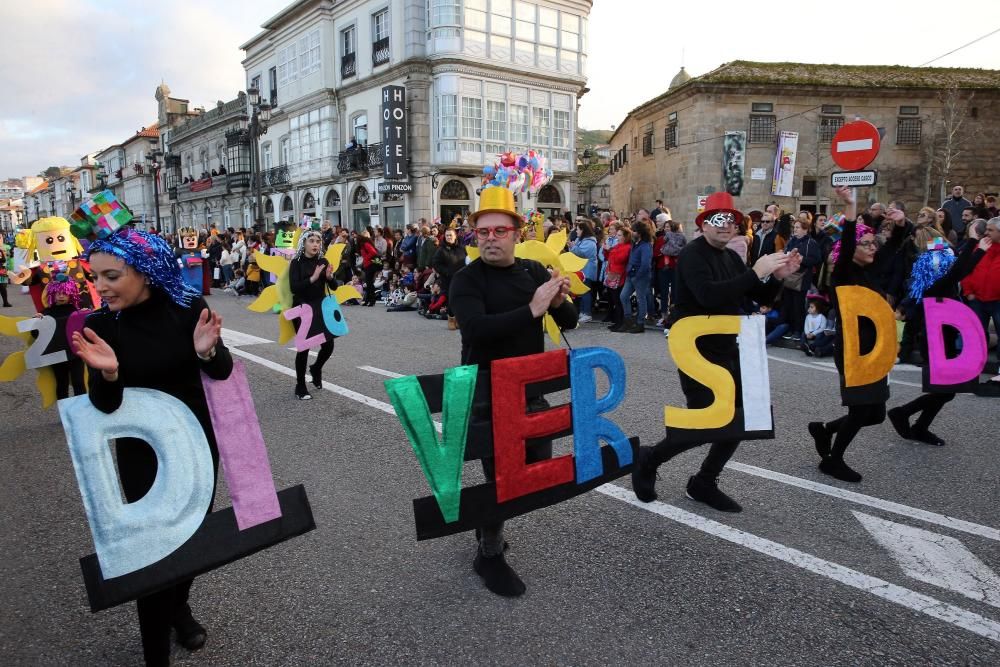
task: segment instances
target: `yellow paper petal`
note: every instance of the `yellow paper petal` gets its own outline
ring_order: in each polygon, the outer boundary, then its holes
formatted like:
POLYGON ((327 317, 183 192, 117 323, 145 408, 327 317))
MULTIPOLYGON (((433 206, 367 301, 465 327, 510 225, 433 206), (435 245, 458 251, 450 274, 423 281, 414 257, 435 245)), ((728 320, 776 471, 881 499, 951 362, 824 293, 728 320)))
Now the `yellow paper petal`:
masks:
POLYGON ((295 335, 295 330, 292 323, 279 315, 278 319, 279 321, 279 339, 278 341, 279 345, 284 345, 293 339, 295 335))
POLYGON ((558 255, 554 252, 545 244, 539 241, 529 240, 515 246, 515 256, 526 259, 531 259, 540 262, 543 266, 550 267, 559 268, 559 260, 558 255))
POLYGON ((12 381, 21 375, 26 369, 25 351, 16 351, 6 357, 0 367, 0 381, 4 382, 8 382, 12 381))
POLYGON ((278 302, 281 304, 283 311, 293 307, 293 297, 290 286, 290 278, 287 273, 280 276, 277 283, 278 302))
POLYGON ((42 398, 42 408, 45 409, 53 405, 57 401, 56 386, 56 381, 54 373, 50 367, 43 367, 38 370, 36 381, 36 385, 42 398))
POLYGON ((586 258, 580 257, 570 252, 567 252, 560 255, 559 259, 562 271, 567 272, 573 272, 582 271, 586 265, 588 261, 586 258))
POLYGON ((261 294, 248 307, 248 309, 255 312, 264 313, 271 312, 275 304, 278 303, 278 294, 276 286, 272 285, 265 288, 261 294))
POLYGON ((363 299, 362 295, 353 285, 347 284, 349 285, 342 285, 335 290, 334 295, 338 303, 342 304, 351 299, 363 299))
POLYGON ((563 274, 565 278, 568 276, 570 280, 570 290, 573 295, 581 295, 587 293, 589 289, 579 278, 576 273, 563 274))
POLYGON ((0 316, 0 335, 16 337, 21 337, 21 333, 17 329, 17 323, 29 318, 23 317, 12 317, 0 316))
POLYGON ((261 269, 279 276, 283 275, 287 270, 290 263, 286 257, 266 255, 257 250, 254 255, 256 262, 261 269))
POLYGON ((560 329, 550 314, 546 313, 543 318, 543 325, 554 344, 558 346, 561 344, 560 329))
POLYGON ((474 261, 480 257, 480 253, 479 252, 478 247, 472 246, 466 246, 466 253, 470 260, 470 261, 474 261))
POLYGON ((297 227, 295 232, 293 233, 292 242, 291 248, 298 248, 298 242, 304 230, 300 227, 297 227))
POLYGON ((344 250, 346 248, 346 244, 334 243, 328 247, 325 257, 335 272, 339 268, 344 250))
POLYGON ((568 237, 568 233, 565 229, 558 232, 553 233, 545 240, 545 245, 557 256, 565 250, 568 237))

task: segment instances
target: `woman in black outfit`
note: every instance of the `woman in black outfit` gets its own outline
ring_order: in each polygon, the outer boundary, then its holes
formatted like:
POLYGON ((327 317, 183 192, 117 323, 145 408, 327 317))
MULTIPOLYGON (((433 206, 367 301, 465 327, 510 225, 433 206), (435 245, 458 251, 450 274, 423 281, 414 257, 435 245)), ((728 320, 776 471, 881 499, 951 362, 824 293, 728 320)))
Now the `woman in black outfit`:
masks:
POLYGON ((432 260, 432 266, 439 276, 438 283, 441 287, 441 293, 447 297, 453 275, 465 266, 467 254, 465 248, 458 243, 457 232, 453 229, 447 229, 444 234, 444 243, 436 250, 432 260))
MULTIPOLYGON (((321 255, 322 247, 322 236, 319 231, 309 230, 300 235, 296 254, 290 264, 289 271, 290 286, 293 297, 293 306, 308 304, 312 309, 312 320, 308 336, 325 335, 325 341, 318 350, 316 362, 309 368, 315 388, 322 388, 322 367, 333 353, 335 337, 326 329, 322 315, 322 302, 326 294, 325 286, 336 289, 337 283, 333 270, 327 259, 321 255)), ((305 374, 310 351, 305 350, 297 353, 295 360, 296 376, 295 395, 301 400, 308 400, 312 398, 305 384, 305 374)), ((301 324, 301 320, 295 320, 296 332, 301 324)))
MULTIPOLYGON (((862 427, 882 424, 886 415, 886 403, 889 399, 888 378, 860 387, 846 387, 843 353, 843 318, 840 313, 835 288, 841 286, 861 286, 872 290, 884 297, 872 270, 876 255, 875 230, 866 224, 874 221, 866 215, 856 218, 854 212, 855 205, 853 192, 846 188, 838 188, 838 192, 847 204, 848 211, 841 238, 832 253, 837 253, 832 274, 834 306, 838 309, 835 334, 836 343, 834 357, 840 380, 842 404, 848 408, 848 414, 830 422, 810 422, 807 429, 814 439, 816 449, 822 458, 819 468, 824 473, 844 481, 858 483, 863 478, 843 461, 844 452, 862 427)), ((877 332, 873 323, 862 317, 859 323, 860 351, 862 355, 872 350, 876 341, 877 332)))
MULTIPOLYGON (((181 400, 199 420, 211 450, 216 478, 218 469, 218 451, 201 380, 201 372, 218 381, 228 378, 232 370, 232 358, 220 339, 222 318, 211 311, 197 290, 185 284, 170 247, 159 237, 125 227, 108 238, 94 242, 87 253, 104 306, 87 318, 84 330, 73 334, 74 349, 89 368, 89 397, 96 409, 109 414, 120 408, 125 387, 141 387, 159 390, 181 400)), ((207 632, 193 617, 188 601, 192 579, 139 599, 136 604, 146 665, 169 665, 171 627, 177 631, 178 643, 192 651, 203 647, 207 632)), ((135 438, 120 438, 115 441, 117 464, 126 501, 135 502, 148 492, 156 478, 157 460, 153 449, 135 438)))
MULTIPOLYGON (((938 266, 953 259, 950 247, 939 249, 918 249, 922 254, 914 265, 909 297, 912 301, 908 323, 912 323, 916 331, 923 332, 925 317, 923 303, 924 298, 943 298, 960 299, 959 282, 970 274, 992 244, 991 238, 985 237, 979 241, 966 240, 960 250, 959 256, 950 263, 950 267, 938 272, 943 274, 935 280, 933 254, 938 253, 938 266), (924 285, 929 280, 934 280, 930 285, 924 285)), ((942 408, 956 396, 953 392, 935 392, 924 394, 905 404, 889 410, 888 415, 893 427, 901 437, 937 446, 945 446, 945 440, 928 429, 942 408), (909 419, 919 411, 920 415, 911 426, 909 419)), ((950 327, 945 327, 943 333, 946 354, 950 359, 957 355, 956 332, 950 327)), ((925 363, 929 363, 926 335, 919 335, 925 363)))

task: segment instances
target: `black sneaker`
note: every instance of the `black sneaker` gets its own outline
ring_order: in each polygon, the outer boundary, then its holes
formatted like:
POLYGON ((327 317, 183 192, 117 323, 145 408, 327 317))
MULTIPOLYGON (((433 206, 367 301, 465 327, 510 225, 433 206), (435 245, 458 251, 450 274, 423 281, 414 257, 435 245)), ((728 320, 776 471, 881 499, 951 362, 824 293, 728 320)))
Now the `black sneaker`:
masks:
POLYGON ((927 430, 910 429, 910 434, 909 438, 916 441, 940 447, 945 445, 946 443, 941 437, 927 430))
POLYGON ((311 375, 311 379, 312 383, 316 388, 321 389, 322 387, 322 369, 315 365, 309 367, 311 375))
POLYGON ((650 464, 651 447, 639 447, 631 477, 633 490, 638 500, 645 502, 653 502, 657 497, 655 486, 657 477, 656 468, 650 464))
POLYGON ((624 332, 631 334, 640 334, 645 332, 645 325, 641 322, 639 322, 624 332))
POLYGON ((502 553, 488 558, 482 554, 481 550, 477 548, 477 552, 473 564, 473 569, 482 579, 488 589, 498 595, 506 597, 517 597, 524 594, 526 586, 516 573, 507 563, 502 553))
POLYGON ((742 507, 718 488, 716 480, 707 481, 696 475, 689 478, 686 490, 687 497, 693 500, 704 503, 716 510, 721 512, 738 513, 742 511, 742 507))
POLYGON ((914 439, 908 419, 902 412, 900 408, 896 407, 888 410, 887 414, 892 425, 899 436, 905 439, 914 439))
POLYGON ((807 357, 813 357, 815 353, 813 349, 809 343, 802 343, 800 347, 807 357))
POLYGON ((189 651, 197 651, 203 647, 207 638, 207 632, 203 626, 194 619, 188 606, 184 604, 184 608, 173 619, 172 624, 177 634, 177 642, 183 647, 189 651))
POLYGON ((311 395, 304 384, 299 384, 301 385, 296 385, 295 392, 296 397, 300 400, 311 400, 312 396, 311 395))
POLYGON ((808 425, 808 431, 814 440, 817 453, 824 459, 828 457, 832 448, 831 436, 827 431, 823 422, 810 422, 808 425))
POLYGON ((819 465, 820 471, 842 481, 853 483, 858 483, 862 480, 862 476, 851 468, 841 459, 834 459, 827 456, 819 465))

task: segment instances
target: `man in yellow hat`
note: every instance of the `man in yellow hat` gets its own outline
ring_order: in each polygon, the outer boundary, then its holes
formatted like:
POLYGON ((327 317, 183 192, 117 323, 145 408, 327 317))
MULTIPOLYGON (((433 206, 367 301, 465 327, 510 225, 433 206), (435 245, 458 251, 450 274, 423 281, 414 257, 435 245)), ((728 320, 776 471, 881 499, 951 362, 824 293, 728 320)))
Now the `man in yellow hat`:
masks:
MULTIPOLYGON (((481 256, 457 272, 452 280, 448 297, 449 306, 457 319, 462 339, 461 363, 480 365, 480 385, 488 374, 493 360, 540 353, 544 351, 542 318, 549 312, 561 329, 575 328, 578 318, 576 308, 567 298, 570 288, 569 279, 533 260, 515 258, 515 246, 520 238, 521 219, 516 210, 512 191, 503 187, 488 187, 482 191, 479 210, 469 216, 481 256)), ((488 589, 499 595, 513 597, 524 593, 525 585, 505 560, 503 526, 502 522, 477 529, 479 543, 473 565, 488 589)), ((527 447, 527 463, 551 458, 553 445, 549 442, 527 447)), ((483 458, 483 469, 488 480, 495 480, 493 458, 483 458)), ((549 408, 543 397, 528 402, 529 412, 549 408)))

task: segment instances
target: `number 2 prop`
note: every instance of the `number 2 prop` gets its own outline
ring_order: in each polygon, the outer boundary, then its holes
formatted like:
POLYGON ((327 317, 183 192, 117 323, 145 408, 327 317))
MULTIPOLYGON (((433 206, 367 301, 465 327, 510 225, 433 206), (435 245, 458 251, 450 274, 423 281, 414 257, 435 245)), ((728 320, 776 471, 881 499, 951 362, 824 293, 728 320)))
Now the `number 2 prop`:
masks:
POLYGON ((47 354, 43 353, 55 336, 57 324, 55 319, 49 315, 41 318, 28 318, 17 323, 17 330, 22 333, 27 333, 31 331, 38 331, 38 337, 27 350, 25 354, 25 366, 29 369, 36 369, 65 362, 69 359, 65 351, 52 352, 47 354))
POLYGON ((301 352, 320 347, 325 341, 325 335, 321 333, 311 337, 307 337, 313 321, 313 312, 311 307, 307 303, 285 310, 282 314, 285 319, 289 321, 297 318, 301 321, 294 340, 294 345, 297 352, 301 352))

